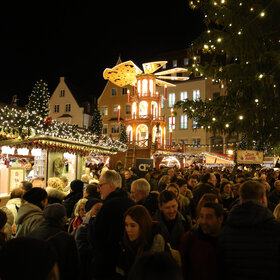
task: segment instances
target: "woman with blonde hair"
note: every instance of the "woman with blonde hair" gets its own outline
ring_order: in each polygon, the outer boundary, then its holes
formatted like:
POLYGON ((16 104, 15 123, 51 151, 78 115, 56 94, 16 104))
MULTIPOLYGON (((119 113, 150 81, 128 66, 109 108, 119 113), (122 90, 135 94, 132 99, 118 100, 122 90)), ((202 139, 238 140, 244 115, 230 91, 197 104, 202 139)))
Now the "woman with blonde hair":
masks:
POLYGON ((273 214, 276 220, 280 221, 280 203, 278 203, 273 212, 273 214))
POLYGON ((65 192, 64 191, 64 187, 62 182, 60 178, 56 177, 50 177, 48 180, 46 190, 48 194, 48 204, 57 203, 62 203, 62 200, 66 197, 67 193, 65 192))
POLYGON ((74 210, 74 218, 71 219, 69 224, 68 231, 70 233, 74 235, 77 228, 82 224, 83 220, 83 219, 86 215, 86 210, 85 206, 88 200, 89 199, 81 198, 77 203, 74 210))

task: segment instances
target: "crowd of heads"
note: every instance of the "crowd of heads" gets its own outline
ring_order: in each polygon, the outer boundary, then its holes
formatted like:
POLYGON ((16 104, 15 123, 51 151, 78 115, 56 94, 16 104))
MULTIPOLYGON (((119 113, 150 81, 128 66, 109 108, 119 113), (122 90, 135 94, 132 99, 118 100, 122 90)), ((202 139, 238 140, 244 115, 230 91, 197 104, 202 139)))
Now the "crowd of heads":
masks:
MULTIPOLYGON (((164 226, 170 234, 176 224, 179 229, 180 240, 193 228, 201 230, 203 234, 212 238, 217 238, 221 233, 229 214, 236 206, 249 201, 256 201, 273 212, 275 218, 280 220, 280 188, 279 171, 269 170, 260 170, 252 174, 241 170, 234 171, 226 169, 221 170, 193 166, 180 169, 175 167, 169 168, 151 169, 144 177, 132 170, 119 169, 111 170, 90 170, 79 179, 69 181, 66 176, 48 178, 46 189, 33 187, 31 182, 22 181, 19 188, 12 190, 7 207, 0 208, 0 231, 1 265, 5 264, 1 279, 16 279, 20 277, 19 270, 10 270, 9 261, 15 251, 27 250, 32 259, 25 258, 20 264, 23 268, 30 261, 46 279, 59 279, 59 269, 56 254, 48 242, 30 238, 28 233, 23 236, 18 236, 18 232, 28 232, 30 228, 23 230, 24 219, 21 223, 19 219, 23 208, 27 205, 34 208, 41 215, 43 223, 56 224, 61 230, 66 232, 75 239, 82 229, 99 214, 104 204, 112 198, 114 194, 122 191, 135 204, 123 212, 121 217, 123 226, 121 242, 126 250, 133 252, 138 262, 134 262, 125 278, 130 279, 182 279, 181 270, 179 266, 165 246, 164 253, 144 254, 154 246, 155 238, 155 231, 161 234, 166 243, 174 241, 164 235, 164 226), (12 218, 10 235, 5 233, 10 213, 12 218), (162 224, 160 228, 155 230, 155 224, 162 224), (46 252, 37 257, 39 251, 46 252), (40 264, 35 264, 40 258, 40 264), (40 257, 44 255, 44 260, 40 257)), ((178 251, 181 243, 177 242, 175 247, 178 251)))

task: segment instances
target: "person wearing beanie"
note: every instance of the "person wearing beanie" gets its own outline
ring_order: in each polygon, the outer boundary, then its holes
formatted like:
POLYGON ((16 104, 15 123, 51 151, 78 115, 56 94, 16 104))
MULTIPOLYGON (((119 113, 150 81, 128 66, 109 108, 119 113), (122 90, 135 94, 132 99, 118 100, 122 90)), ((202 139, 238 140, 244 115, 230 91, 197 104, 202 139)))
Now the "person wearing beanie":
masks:
POLYGON ((70 192, 64 199, 62 203, 65 206, 68 219, 69 218, 73 217, 72 216, 75 205, 83 196, 83 189, 84 183, 80 180, 76 179, 78 180, 73 180, 70 184, 70 192))
POLYGON ((20 206, 17 217, 15 223, 17 228, 16 231, 16 237, 23 237, 27 236, 41 224, 45 219, 42 212, 48 202, 47 192, 40 188, 35 187, 25 193, 23 196, 24 203, 20 206))
POLYGON ((5 226, 7 222, 7 217, 6 213, 2 210, 0 208, 0 250, 4 244, 6 240, 6 234, 4 232, 5 226))
POLYGON ((59 203, 54 203, 46 206, 43 212, 43 216, 46 220, 41 224, 33 231, 29 235, 29 237, 42 240, 46 240, 54 246, 57 256, 58 264, 60 275, 60 280, 66 279, 64 280, 78 279, 80 266, 79 261, 78 253, 75 241, 73 236, 72 236, 64 230, 67 219, 65 207, 59 203))
POLYGON ((6 242, 1 251, 0 260, 1 265, 0 274, 0 278, 3 280, 12 280, 23 279, 36 280, 40 279, 51 280, 60 280, 59 271, 56 258, 57 260, 56 254, 53 247, 49 243, 45 241, 28 238, 16 238, 10 240, 6 242), (15 266, 15 256, 19 254, 19 251, 22 256, 15 266))

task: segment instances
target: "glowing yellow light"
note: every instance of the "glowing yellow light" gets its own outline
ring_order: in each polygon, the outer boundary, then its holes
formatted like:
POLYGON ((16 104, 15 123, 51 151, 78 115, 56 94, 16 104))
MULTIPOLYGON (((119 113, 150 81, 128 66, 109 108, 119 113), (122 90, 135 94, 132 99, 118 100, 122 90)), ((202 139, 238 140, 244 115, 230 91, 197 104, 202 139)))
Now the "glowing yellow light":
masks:
POLYGON ((258 103, 260 101, 257 99, 255 99, 255 103, 258 103))
POLYGON ((211 119, 214 121, 216 121, 216 118, 214 117, 211 119))
POLYGON ((225 125, 227 129, 229 126, 229 124, 228 124, 225 125))
POLYGON ((209 49, 209 47, 206 43, 204 46, 204 49, 209 49))
POLYGON ((263 74, 260 74, 259 77, 261 80, 263 78, 263 74))
POLYGON ((218 38, 217 41, 218 42, 220 43, 222 40, 222 38, 218 38))
POLYGON ((265 16, 265 12, 261 12, 260 16, 263 17, 265 16))
POLYGON ((240 115, 239 118, 241 120, 243 120, 244 116, 243 118, 243 115, 240 115))

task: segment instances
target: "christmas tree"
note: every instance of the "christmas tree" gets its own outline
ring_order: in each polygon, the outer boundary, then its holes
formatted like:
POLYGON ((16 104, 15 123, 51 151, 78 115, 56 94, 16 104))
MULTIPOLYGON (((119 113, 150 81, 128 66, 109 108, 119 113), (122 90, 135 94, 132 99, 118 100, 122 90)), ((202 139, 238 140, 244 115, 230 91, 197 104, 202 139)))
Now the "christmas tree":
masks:
POLYGON ((221 0, 217 1, 190 1, 190 6, 195 9, 199 9, 204 15, 204 21, 206 25, 206 30, 194 42, 189 51, 194 57, 198 54, 208 58, 208 62, 203 65, 196 63, 195 58, 191 71, 198 71, 215 83, 220 84, 220 88, 225 88, 225 95, 215 97, 210 100, 187 101, 177 103, 189 117, 195 119, 197 123, 197 127, 212 131, 214 133, 237 134, 241 135, 246 134, 247 138, 248 148, 264 149, 267 153, 280 144, 280 111, 278 107, 279 100, 280 62, 280 21, 278 20, 280 9, 279 1, 256 0, 236 1, 221 0))
POLYGON ((91 132, 98 136, 101 136, 102 134, 103 125, 101 116, 100 112, 96 107, 93 112, 93 117, 92 124, 90 128, 91 132))
POLYGON ((119 141, 125 144, 128 142, 128 137, 126 131, 126 127, 125 125, 121 123, 121 127, 120 132, 119 141))
POLYGON ((29 102, 27 106, 27 111, 28 111, 30 115, 34 115, 42 117, 44 120, 49 114, 49 105, 50 93, 49 93, 47 84, 42 81, 44 80, 41 80, 36 82, 31 93, 29 97, 29 102))

